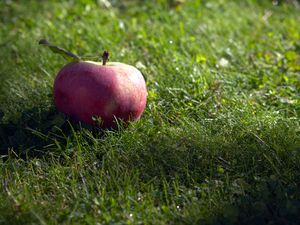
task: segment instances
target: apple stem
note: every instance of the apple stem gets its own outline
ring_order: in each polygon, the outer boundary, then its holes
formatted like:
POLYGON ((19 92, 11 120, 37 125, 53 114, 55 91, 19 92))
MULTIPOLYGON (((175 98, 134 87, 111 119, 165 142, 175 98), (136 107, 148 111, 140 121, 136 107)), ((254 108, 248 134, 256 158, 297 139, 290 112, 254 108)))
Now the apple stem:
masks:
POLYGON ((102 64, 105 65, 106 65, 106 62, 109 61, 109 52, 105 50, 102 55, 102 64))

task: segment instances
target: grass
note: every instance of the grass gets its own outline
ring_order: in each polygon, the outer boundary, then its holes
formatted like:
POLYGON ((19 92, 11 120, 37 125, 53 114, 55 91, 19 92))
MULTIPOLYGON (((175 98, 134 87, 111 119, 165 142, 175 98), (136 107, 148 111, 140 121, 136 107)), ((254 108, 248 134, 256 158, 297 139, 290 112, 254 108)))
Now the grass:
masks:
POLYGON ((299 5, 296 1, 272 3, 268 1, 228 1, 224 0, 208 1, 187 0, 177 5, 178 1, 108 1, 81 0, 77 1, 1 1, 0 6, 0 120, 0 191, 0 224, 297 224, 300 220, 300 153, 299 99, 300 79, 300 22, 299 5), (52 88, 54 76, 67 61, 37 44, 41 37, 80 55, 100 56, 104 48, 110 51, 112 61, 119 61, 138 66, 147 80, 148 98, 147 107, 140 121, 132 124, 127 128, 120 126, 115 130, 99 130, 70 121, 55 109, 52 98, 52 88))

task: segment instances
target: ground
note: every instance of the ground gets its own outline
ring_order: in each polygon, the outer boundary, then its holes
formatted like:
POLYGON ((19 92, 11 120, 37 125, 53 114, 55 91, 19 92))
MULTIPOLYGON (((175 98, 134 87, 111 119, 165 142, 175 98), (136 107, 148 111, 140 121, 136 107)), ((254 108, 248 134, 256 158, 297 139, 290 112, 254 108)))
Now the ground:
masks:
POLYGON ((300 220, 300 129, 299 121, 300 107, 300 10, 298 1, 260 1, 256 0, 234 1, 219 0, 211 1, 200 0, 170 1, 163 0, 147 1, 80 0, 76 1, 4 1, 0 2, 0 154, 0 224, 250 224, 297 224, 300 220), (141 119, 128 127, 120 126, 113 130, 100 130, 76 123, 57 111, 53 103, 52 93, 53 81, 57 72, 68 60, 37 44, 42 37, 81 56, 99 59, 104 49, 110 51, 112 61, 124 62, 138 67, 146 78, 148 92, 147 106, 141 119))

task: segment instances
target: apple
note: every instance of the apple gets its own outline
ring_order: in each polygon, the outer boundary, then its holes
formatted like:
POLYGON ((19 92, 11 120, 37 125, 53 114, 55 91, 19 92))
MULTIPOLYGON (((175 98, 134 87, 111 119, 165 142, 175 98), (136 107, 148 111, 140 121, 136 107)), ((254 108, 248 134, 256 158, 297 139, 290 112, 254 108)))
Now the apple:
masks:
POLYGON ((141 117, 146 105, 147 92, 146 85, 144 78, 140 71, 136 68, 130 65, 118 62, 107 62, 109 53, 105 51, 102 57, 103 59, 102 63, 91 61, 80 61, 72 62, 64 66, 58 73, 54 82, 54 101, 57 109, 74 119, 88 124, 105 128, 111 128, 116 126, 116 119, 124 121, 127 125, 129 121, 136 121, 141 117))

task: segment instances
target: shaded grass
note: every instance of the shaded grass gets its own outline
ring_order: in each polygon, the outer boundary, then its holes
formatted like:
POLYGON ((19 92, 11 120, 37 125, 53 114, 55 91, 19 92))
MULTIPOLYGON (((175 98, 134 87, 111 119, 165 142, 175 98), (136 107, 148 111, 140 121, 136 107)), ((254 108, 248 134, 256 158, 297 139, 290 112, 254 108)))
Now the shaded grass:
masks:
POLYGON ((299 219, 299 152, 300 148, 299 127, 299 52, 300 41, 299 10, 291 4, 282 3, 278 6, 254 1, 187 1, 176 8, 171 1, 112 1, 108 9, 99 1, 54 2, 40 3, 33 1, 7 2, 0 3, 1 20, 0 41, 0 109, 1 113, 0 132, 1 164, 0 224, 115 224, 296 224, 299 219), (55 110, 52 100, 52 84, 56 73, 66 62, 37 45, 37 41, 44 37, 80 55, 100 56, 103 49, 110 49, 113 61, 120 61, 139 66, 146 79, 149 93, 147 108, 141 120, 125 129, 121 126, 115 130, 97 130, 72 122, 55 110))

